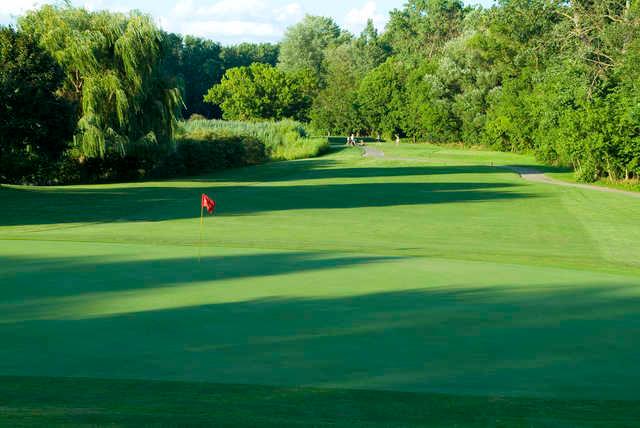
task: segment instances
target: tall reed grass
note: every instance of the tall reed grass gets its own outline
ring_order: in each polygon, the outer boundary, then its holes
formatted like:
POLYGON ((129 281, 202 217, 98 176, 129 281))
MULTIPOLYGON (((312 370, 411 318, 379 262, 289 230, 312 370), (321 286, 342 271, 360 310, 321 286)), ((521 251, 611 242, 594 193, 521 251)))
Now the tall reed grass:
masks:
POLYGON ((328 150, 329 144, 327 138, 309 138, 305 128, 301 123, 291 120, 285 120, 277 122, 248 122, 213 120, 190 120, 181 124, 178 138, 184 138, 197 139, 201 137, 211 138, 211 136, 227 137, 242 136, 253 137, 264 144, 269 158, 275 160, 291 160, 315 157, 328 150))

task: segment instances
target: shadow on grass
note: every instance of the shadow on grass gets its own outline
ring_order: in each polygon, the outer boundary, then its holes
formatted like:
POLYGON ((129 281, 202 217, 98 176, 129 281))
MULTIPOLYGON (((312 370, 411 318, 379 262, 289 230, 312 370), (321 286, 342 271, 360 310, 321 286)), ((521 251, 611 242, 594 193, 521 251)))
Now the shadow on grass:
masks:
POLYGON ((347 427, 403 427, 418 426, 441 427, 532 427, 569 426, 578 428, 595 427, 634 427, 640 416, 640 403, 631 401, 592 401, 548 400, 525 398, 487 397, 378 391, 296 388, 250 385, 225 385, 201 383, 83 379, 0 377, 0 395, 3 399, 0 424, 10 426, 56 426, 61 425, 114 426, 176 426, 347 427))
POLYGON ((67 269, 55 267, 55 263, 17 263, 4 287, 0 316, 0 374, 11 375, 158 379, 208 382, 447 393, 457 395, 485 395, 580 399, 613 399, 640 400, 639 348, 636 340, 640 323, 640 303, 634 279, 569 285, 567 280, 539 285, 524 280, 519 284, 483 285, 461 284, 433 287, 427 282, 417 289, 404 289, 397 284, 369 284, 373 277, 322 275, 327 270, 363 263, 378 264, 390 263, 385 269, 397 268, 390 260, 312 255, 271 255, 206 259, 203 272, 194 272, 193 263, 185 260, 132 263, 86 261, 86 266, 66 264, 67 269), (286 278, 285 273, 307 272, 316 274, 286 278), (220 281, 238 278, 244 281, 220 281))
MULTIPOLYGON (((63 223, 161 221, 199 217, 200 193, 207 192, 218 202, 217 215, 246 215, 270 211, 317 209, 337 209, 480 202, 489 201, 505 201, 535 196, 519 190, 519 185, 506 182, 495 183, 489 182, 385 182, 379 183, 273 185, 242 185, 220 186, 202 184, 195 187, 147 186, 143 185, 107 187, 99 186, 82 188, 30 189, 4 189, 0 194, 3 204, 0 214, 0 226, 7 226, 63 223)), ((343 174, 360 173, 357 171, 348 171, 343 174)))
POLYGON ((318 165, 318 167, 305 169, 299 176, 289 177, 285 175, 275 177, 270 181, 284 181, 304 179, 356 178, 397 177, 424 176, 425 177, 441 175, 476 174, 499 174, 505 171, 495 167, 479 165, 455 166, 430 166, 384 167, 374 167, 340 168, 330 167, 328 168, 318 165))
POLYGON ((508 168, 516 168, 531 169, 545 173, 565 173, 575 171, 569 167, 556 166, 544 165, 533 165, 511 164, 509 165, 504 165, 508 168))
POLYGON ((211 176, 193 177, 193 181, 206 182, 215 182, 229 180, 238 182, 249 181, 270 181, 274 182, 319 179, 350 178, 403 177, 472 174, 504 174, 505 170, 494 166, 486 165, 452 165, 400 166, 375 166, 347 167, 341 166, 341 162, 330 159, 316 159, 290 162, 276 162, 258 167, 244 168, 225 172, 211 176), (255 171, 260 175, 254 175, 255 171))
POLYGON ((197 250, 193 248, 193 257, 135 261, 109 261, 98 257, 37 259, 17 257, 0 257, 0 270, 4 271, 10 286, 3 288, 0 298, 0 324, 13 312, 3 302, 14 300, 18 301, 18 307, 24 308, 25 299, 37 299, 42 302, 33 307, 37 312, 46 311, 46 298, 72 296, 105 292, 111 293, 167 287, 177 284, 197 283, 237 279, 283 275, 294 272, 317 271, 402 259, 402 257, 364 256, 336 256, 323 253, 303 252, 286 252, 210 257, 197 258, 197 250))

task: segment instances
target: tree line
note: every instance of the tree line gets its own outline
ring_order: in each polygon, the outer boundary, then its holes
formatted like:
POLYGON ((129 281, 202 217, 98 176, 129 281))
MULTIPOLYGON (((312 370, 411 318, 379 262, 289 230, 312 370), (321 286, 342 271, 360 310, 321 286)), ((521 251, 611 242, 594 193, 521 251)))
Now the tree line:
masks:
MULTIPOLYGON (((312 81, 292 77, 287 90, 303 91, 304 96, 297 98, 295 117, 308 119, 316 129, 335 134, 358 132, 371 135, 399 135, 421 141, 487 146, 503 151, 530 152, 546 163, 573 167, 580 181, 593 181, 603 176, 615 180, 640 178, 640 79, 637 72, 640 58, 640 8, 638 0, 500 0, 496 6, 487 9, 465 6, 460 0, 409 0, 402 9, 392 11, 386 31, 380 35, 370 23, 360 36, 354 36, 342 30, 330 18, 310 17, 289 29, 282 41, 277 69, 268 72, 283 75, 306 74, 312 81)), ((244 75, 245 70, 226 74, 207 96, 210 102, 219 102, 234 94, 264 94, 271 79, 263 77, 266 73, 244 75)), ((250 95, 246 101, 222 104, 226 118, 268 118, 278 116, 250 95)), ((264 103, 280 103, 277 96, 263 97, 264 103)), ((287 108, 279 107, 276 112, 286 112, 287 108)))
POLYGON ((46 5, 19 18, 17 28, 0 27, 0 182, 57 182, 58 178, 51 176, 77 167, 88 159, 109 157, 116 159, 137 148, 152 147, 167 149, 172 147, 178 121, 189 116, 215 118, 221 116, 220 107, 203 102, 203 96, 211 86, 219 82, 227 70, 256 63, 277 64, 279 45, 266 43, 226 46, 204 39, 167 33, 158 28, 151 16, 136 11, 126 14, 105 11, 93 12, 67 5, 46 5))
POLYGON ((0 178, 31 174, 35 165, 44 165, 64 152, 80 160, 128 150, 139 145, 170 145, 179 119, 191 116, 237 120, 276 120, 289 118, 310 123, 318 132, 334 134, 353 133, 406 137, 419 141, 482 145, 505 151, 529 152, 548 164, 572 166, 583 182, 608 177, 615 180, 640 178, 640 37, 640 7, 637 0, 502 0, 489 9, 465 6, 460 0, 409 0, 403 7, 392 11, 385 32, 379 33, 370 21, 362 33, 354 36, 326 17, 308 16, 287 30, 280 44, 248 44, 225 47, 209 40, 164 33, 147 14, 94 12, 68 6, 44 6, 19 18, 17 29, 0 29, 0 89, 3 101, 0 113, 0 178))

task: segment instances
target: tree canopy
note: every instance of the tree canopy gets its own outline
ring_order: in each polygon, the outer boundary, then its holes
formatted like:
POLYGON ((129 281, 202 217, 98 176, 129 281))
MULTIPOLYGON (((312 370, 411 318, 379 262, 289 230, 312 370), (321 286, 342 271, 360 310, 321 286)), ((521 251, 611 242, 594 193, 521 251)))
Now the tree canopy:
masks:
POLYGON ((64 71, 65 77, 61 92, 65 98, 79 103, 79 115, 74 143, 88 156, 103 155, 105 151, 114 149, 124 152, 130 143, 141 141, 171 141, 181 105, 179 91, 162 72, 161 64, 165 55, 163 48, 163 35, 149 16, 135 12, 128 15, 108 12, 89 12, 84 9, 70 7, 45 6, 38 10, 30 12, 19 19, 19 27, 23 32, 33 35, 41 47, 50 53, 64 71))
POLYGON ((213 86, 205 97, 205 101, 221 105, 224 119, 237 120, 272 119, 278 120, 288 118, 306 121, 311 103, 315 82, 311 76, 303 70, 296 72, 288 73, 267 64, 255 63, 249 66, 233 68, 227 71, 220 84, 213 86))
POLYGON ((319 81, 323 81, 324 73, 324 62, 326 49, 339 43, 341 39, 347 38, 350 36, 343 32, 333 19, 325 17, 307 15, 301 22, 288 28, 281 43, 278 67, 287 72, 298 72, 304 70, 310 70, 319 81))
POLYGON ((262 63, 276 66, 279 49, 278 45, 267 43, 243 43, 232 46, 222 46, 218 43, 197 37, 174 34, 164 34, 164 41, 166 56, 163 61, 164 73, 172 79, 173 83, 180 91, 184 104, 182 111, 184 118, 195 114, 210 118, 219 118, 223 116, 219 105, 205 102, 204 96, 212 86, 219 83, 227 70, 237 67, 248 66, 254 63, 262 63))
POLYGON ((362 73, 359 61, 346 44, 325 48, 323 88, 314 102, 312 116, 316 127, 333 132, 365 131, 395 133, 436 142, 462 142, 469 145, 482 144, 501 150, 532 152, 542 161, 574 167, 579 178, 588 181, 604 176, 614 179, 640 177, 640 123, 637 73, 631 70, 638 66, 640 19, 639 2, 532 0, 505 0, 491 8, 466 7, 458 0, 409 0, 404 7, 393 11, 381 44, 389 47, 391 57, 362 73))
POLYGON ((73 105, 59 96, 56 92, 63 82, 64 76, 63 71, 49 54, 38 46, 32 38, 11 28, 0 28, 0 108, 0 178, 4 181, 22 180, 36 173, 38 168, 45 162, 56 159, 66 147, 67 140, 71 138, 74 127, 73 119, 74 113, 73 105))
POLYGON ((406 136, 439 143, 461 143, 535 154, 539 160, 552 164, 572 166, 581 180, 590 181, 604 176, 615 180, 640 178, 640 87, 637 71, 640 67, 640 3, 636 0, 501 0, 489 8, 465 6, 461 0, 408 0, 404 6, 391 12, 389 23, 381 35, 370 21, 359 36, 341 29, 332 18, 309 16, 287 29, 281 44, 243 44, 225 47, 210 40, 161 32, 150 17, 135 11, 129 14, 89 11, 68 6, 45 6, 20 18, 17 33, 3 32, 5 57, 3 85, 6 101, 3 109, 13 111, 4 122, 4 129, 15 128, 12 147, 50 147, 37 136, 41 126, 49 126, 51 135, 63 135, 61 129, 34 114, 35 129, 16 112, 29 104, 10 94, 12 90, 28 94, 30 82, 40 82, 41 90, 34 92, 33 99, 76 106, 73 146, 85 156, 97 156, 143 142, 171 142, 176 119, 194 114, 232 119, 263 120, 290 118, 311 122, 316 130, 334 133, 364 132, 406 136), (21 80, 9 74, 8 69, 25 71, 21 80), (47 74, 48 60, 55 64, 47 74))
POLYGON ((315 99, 311 115, 316 126, 331 132, 340 133, 349 133, 355 130, 364 130, 366 127, 359 112, 360 104, 358 88, 362 79, 372 70, 384 62, 389 53, 389 49, 380 38, 373 22, 369 21, 366 27, 358 38, 351 38, 326 49, 323 67, 325 74, 325 84, 315 99))

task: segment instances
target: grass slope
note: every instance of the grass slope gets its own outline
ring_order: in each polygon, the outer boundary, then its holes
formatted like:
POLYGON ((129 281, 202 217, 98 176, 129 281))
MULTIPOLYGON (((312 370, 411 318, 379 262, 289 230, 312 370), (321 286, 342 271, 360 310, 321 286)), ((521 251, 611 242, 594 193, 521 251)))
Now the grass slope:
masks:
POLYGON ((517 175, 490 165, 527 164, 532 160, 511 154, 416 147, 382 146, 392 159, 362 159, 358 149, 341 150, 319 159, 277 163, 191 179, 144 183, 48 188, 0 188, 0 240, 0 375, 7 376, 0 383, 0 424, 124 424, 216 421, 220 424, 327 424, 335 422, 402 426, 439 421, 446 425, 565 426, 631 425, 639 417, 640 349, 634 342, 640 330, 640 256, 637 200, 626 196, 523 182, 517 175), (219 202, 218 216, 206 219, 202 261, 198 262, 199 193, 205 190, 219 202), (183 399, 177 409, 170 404, 177 390, 183 399), (122 399, 128 387, 138 392, 122 399), (227 404, 215 407, 208 400, 227 404))

